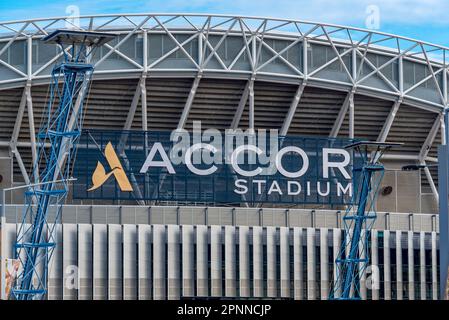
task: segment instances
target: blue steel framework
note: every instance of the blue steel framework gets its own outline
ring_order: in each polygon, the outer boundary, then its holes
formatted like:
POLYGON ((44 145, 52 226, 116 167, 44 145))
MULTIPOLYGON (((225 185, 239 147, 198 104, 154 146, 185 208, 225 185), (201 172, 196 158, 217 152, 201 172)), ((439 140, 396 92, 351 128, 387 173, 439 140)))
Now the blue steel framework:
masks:
POLYGON ((361 295, 360 287, 361 285, 361 279, 367 268, 369 260, 368 253, 369 242, 368 241, 370 232, 376 218, 375 205, 379 187, 384 173, 384 167, 379 161, 384 152, 391 148, 401 144, 390 143, 366 142, 360 141, 347 146, 346 148, 351 149, 363 160, 361 167, 354 167, 354 172, 353 176, 354 184, 354 188, 353 199, 343 218, 344 226, 344 241, 340 252, 336 261, 337 272, 333 287, 330 292, 329 299, 334 300, 361 300, 361 295))
POLYGON ((81 133, 83 118, 83 102, 94 67, 87 62, 93 48, 103 44, 113 38, 112 34, 57 30, 43 39, 44 41, 58 44, 64 53, 64 61, 53 68, 49 99, 41 127, 37 136, 38 156, 32 170, 32 178, 40 184, 30 187, 25 193, 26 200, 22 222, 19 226, 15 245, 16 257, 20 261, 21 269, 11 294, 11 299, 22 300, 36 300, 45 298, 47 291, 47 284, 48 264, 56 244, 54 229, 56 224, 47 224, 47 218, 51 209, 55 209, 57 222, 68 191, 68 182, 71 172, 71 167, 76 154, 77 140, 81 133), (50 144, 50 149, 44 146, 50 144))

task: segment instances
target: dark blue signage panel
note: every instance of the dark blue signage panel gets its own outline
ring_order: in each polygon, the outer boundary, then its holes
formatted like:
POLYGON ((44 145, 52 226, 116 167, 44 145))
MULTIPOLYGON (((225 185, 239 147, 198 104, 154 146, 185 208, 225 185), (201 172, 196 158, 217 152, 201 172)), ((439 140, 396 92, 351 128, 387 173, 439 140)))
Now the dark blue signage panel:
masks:
POLYGON ((353 190, 352 179, 352 166, 355 161, 350 152, 343 148, 353 140, 293 136, 279 137, 268 132, 265 134, 241 135, 230 133, 221 135, 216 132, 200 134, 187 133, 126 131, 103 131, 91 130, 83 132, 79 142, 74 171, 75 182, 73 192, 73 199, 138 200, 148 200, 199 203, 235 204, 243 203, 326 204, 345 204, 350 202, 353 190))

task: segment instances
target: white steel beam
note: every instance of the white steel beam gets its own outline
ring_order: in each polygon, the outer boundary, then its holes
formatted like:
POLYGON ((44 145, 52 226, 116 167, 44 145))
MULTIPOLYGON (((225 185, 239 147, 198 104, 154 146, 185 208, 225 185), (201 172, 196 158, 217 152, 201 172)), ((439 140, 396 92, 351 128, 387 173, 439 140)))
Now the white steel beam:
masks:
POLYGON ((330 138, 336 138, 344 120, 346 114, 348 110, 350 102, 353 96, 353 91, 349 91, 341 107, 338 115, 336 119, 329 135, 330 138))
POLYGON ((38 183, 39 174, 39 170, 38 166, 34 167, 37 163, 37 150, 36 145, 35 128, 34 115, 32 99, 31 90, 31 82, 28 81, 25 88, 26 92, 27 109, 28 113, 29 128, 31 147, 33 165, 35 172, 31 173, 34 175, 34 183, 38 183))
POLYGON ((249 122, 248 127, 251 133, 254 133, 255 131, 255 118, 254 93, 254 80, 250 81, 249 90, 249 122))
POLYGON ((306 85, 305 81, 298 86, 298 87, 294 97, 290 105, 289 111, 288 112, 285 118, 281 129, 279 135, 283 136, 287 135, 289 129, 292 121, 296 112, 298 106, 303 92, 306 85))
POLYGON ((246 84, 240 100, 235 114, 231 124, 231 129, 236 129, 238 126, 245 107, 248 99, 249 93, 250 83, 253 82, 253 79, 249 79, 246 84))
POLYGON ((381 131, 377 139, 377 141, 381 142, 385 142, 389 133, 395 118, 398 110, 403 100, 399 99, 395 101, 386 120, 385 121, 381 131))
POLYGON ((24 112, 27 101, 27 96, 26 87, 23 91, 21 99, 19 106, 13 131, 11 138, 11 145, 13 149, 18 140, 19 135, 23 117, 24 112))
POLYGON ((141 80, 140 83, 141 98, 142 118, 142 130, 147 131, 148 129, 147 109, 147 100, 146 81, 146 75, 144 75, 141 80))
POLYGON ((355 133, 355 123, 354 112, 355 114, 354 105, 354 96, 352 92, 349 98, 349 137, 350 139, 354 139, 355 133))
POLYGON ((184 128, 185 124, 187 121, 188 116, 195 97, 196 91, 199 85, 201 78, 201 73, 198 73, 198 74, 194 80, 188 97, 183 110, 182 114, 178 123, 177 129, 181 129, 184 128))
POLYGON ((30 184, 30 180, 26 169, 24 165, 23 161, 19 152, 15 146, 11 151, 14 155, 18 164, 22 175, 24 179, 25 184, 30 184))

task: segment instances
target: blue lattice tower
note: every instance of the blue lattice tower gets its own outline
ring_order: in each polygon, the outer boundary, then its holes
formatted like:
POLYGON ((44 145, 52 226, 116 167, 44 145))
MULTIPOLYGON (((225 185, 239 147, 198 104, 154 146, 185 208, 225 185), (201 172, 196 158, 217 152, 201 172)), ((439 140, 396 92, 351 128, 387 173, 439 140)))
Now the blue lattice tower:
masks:
POLYGON ((36 139, 37 154, 31 174, 33 183, 25 193, 25 204, 22 222, 18 229, 15 245, 16 255, 21 265, 10 298, 20 300, 32 300, 45 299, 47 292, 47 280, 49 261, 56 245, 55 235, 54 231, 60 216, 62 205, 65 201, 68 191, 68 182, 76 152, 77 141, 81 132, 83 120, 83 102, 86 95, 94 68, 88 61, 95 48, 113 39, 114 35, 106 33, 74 31, 70 30, 56 30, 41 40, 56 44, 61 48, 63 57, 62 62, 54 66, 51 75, 49 98, 36 139))
POLYGON ((329 297, 332 300, 361 300, 361 280, 369 264, 369 235, 376 218, 375 205, 379 188, 384 172, 384 167, 379 161, 384 153, 393 147, 402 145, 398 143, 389 143, 360 141, 344 147, 353 151, 353 196, 343 218, 344 232, 344 240, 338 257, 335 262, 336 272, 336 276, 333 282, 329 297))

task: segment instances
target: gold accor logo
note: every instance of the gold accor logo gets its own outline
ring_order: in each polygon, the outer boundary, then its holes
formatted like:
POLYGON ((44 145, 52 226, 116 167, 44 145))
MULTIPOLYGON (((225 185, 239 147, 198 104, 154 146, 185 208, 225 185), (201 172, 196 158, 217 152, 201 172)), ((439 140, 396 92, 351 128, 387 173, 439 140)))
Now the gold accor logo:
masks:
POLYGON ((129 191, 133 191, 132 187, 121 164, 117 155, 112 146, 111 142, 108 142, 105 149, 105 157, 109 165, 112 170, 107 174, 104 167, 98 160, 96 168, 92 176, 92 180, 93 186, 86 191, 91 191, 95 190, 103 185, 108 179, 113 174, 118 183, 119 187, 122 192, 129 191))

